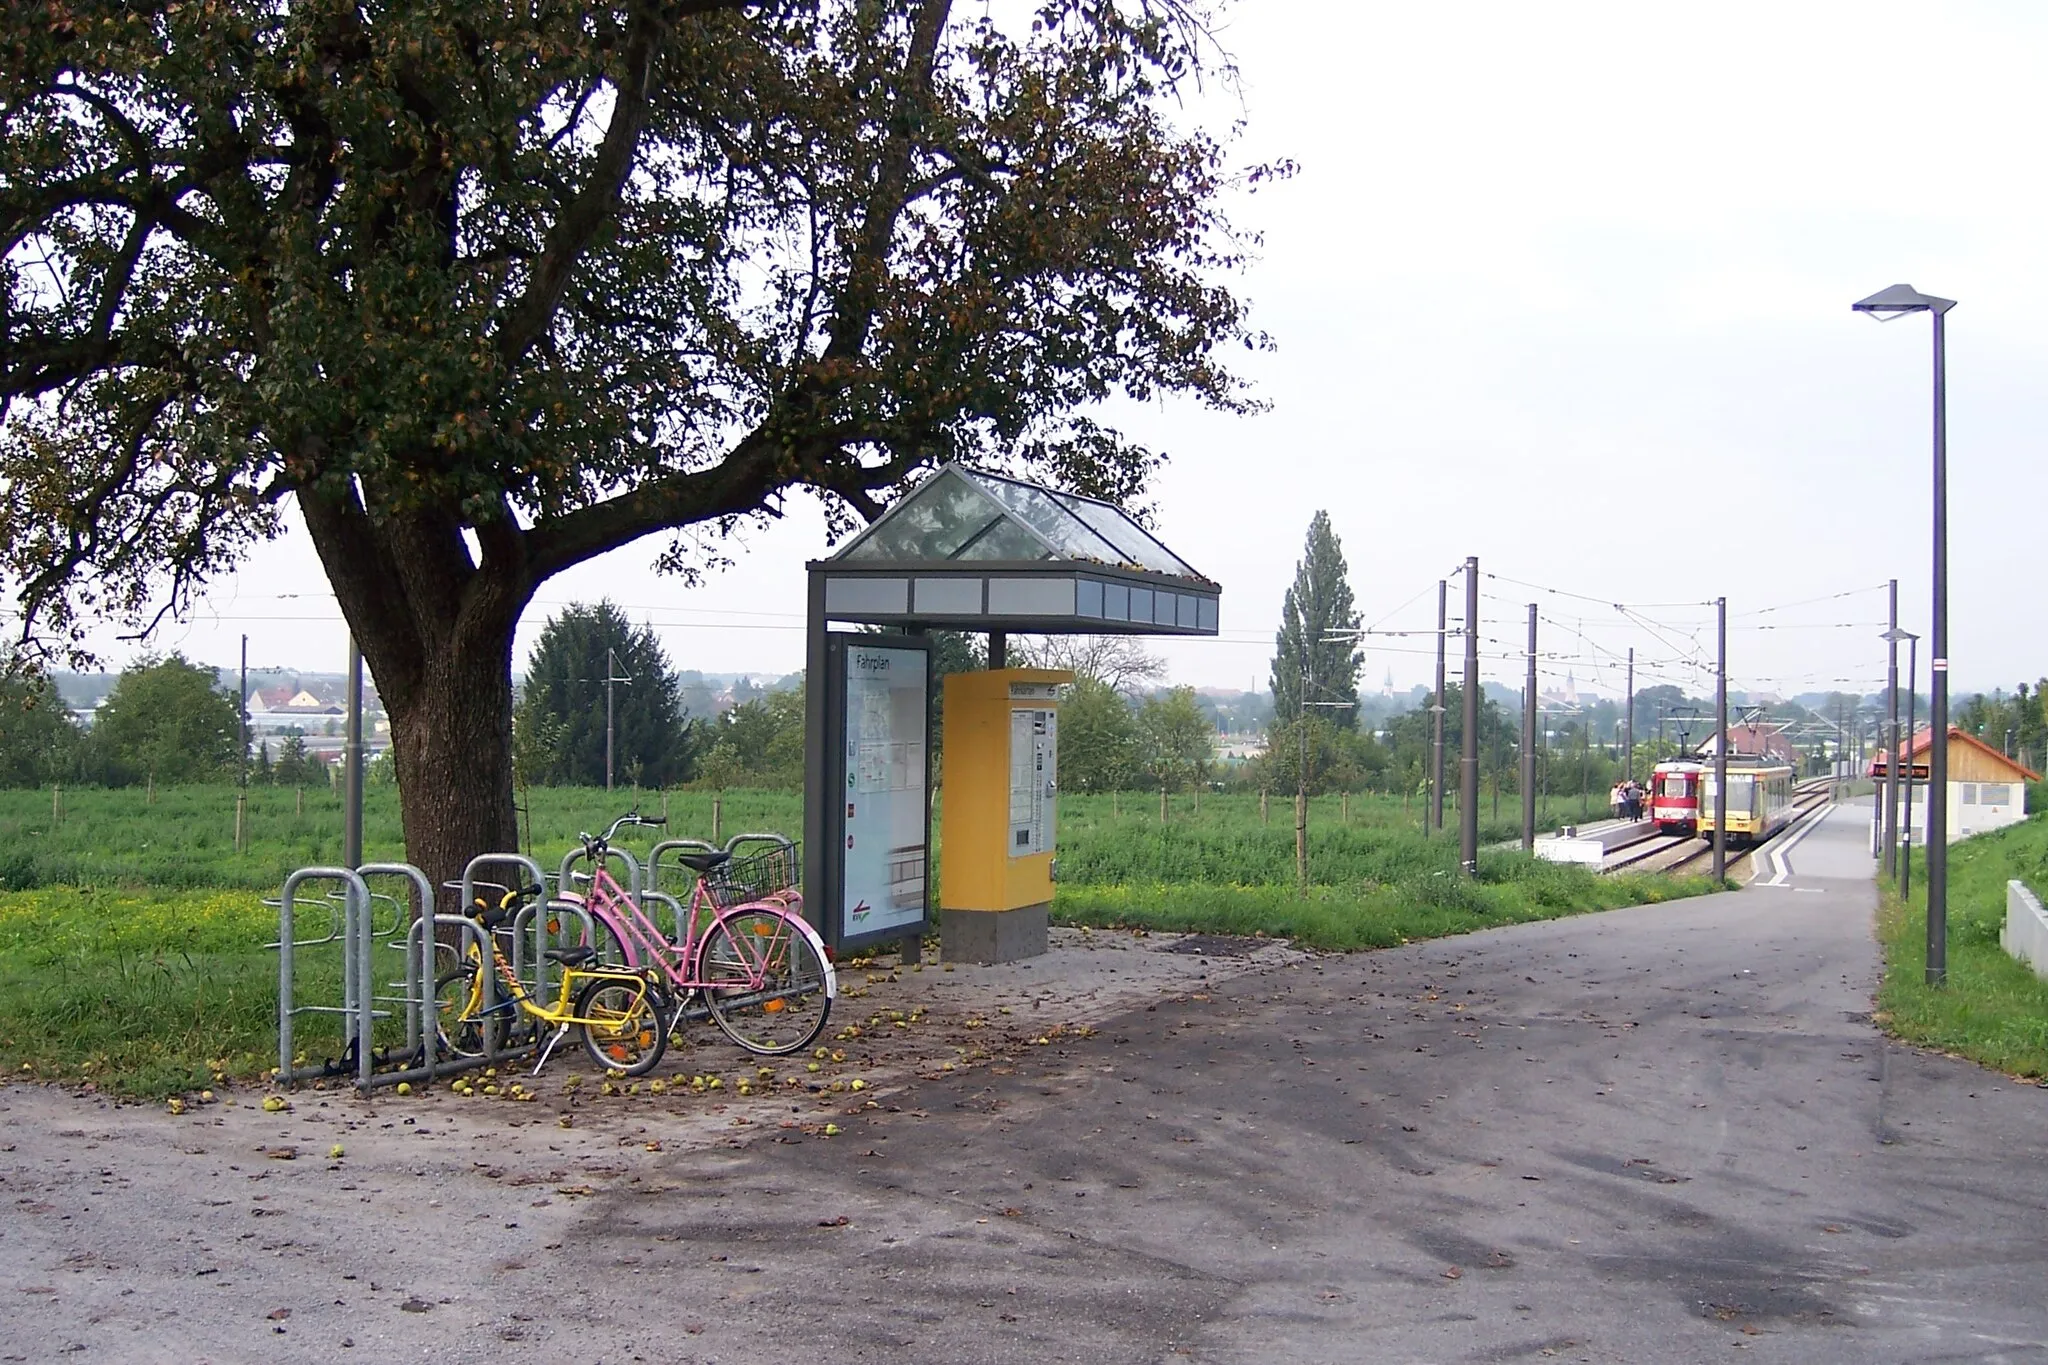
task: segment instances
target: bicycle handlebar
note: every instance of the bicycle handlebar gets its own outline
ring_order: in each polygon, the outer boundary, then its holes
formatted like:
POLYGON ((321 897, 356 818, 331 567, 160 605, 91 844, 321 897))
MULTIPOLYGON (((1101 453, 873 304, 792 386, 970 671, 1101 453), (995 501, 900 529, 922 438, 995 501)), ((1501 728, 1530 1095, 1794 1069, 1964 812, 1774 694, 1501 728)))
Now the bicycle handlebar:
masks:
POLYGON ((668 818, 643 816, 636 812, 629 812, 612 822, 603 836, 593 836, 586 832, 580 832, 578 838, 588 851, 600 846, 608 846, 621 827, 628 825, 659 827, 666 825, 668 818))

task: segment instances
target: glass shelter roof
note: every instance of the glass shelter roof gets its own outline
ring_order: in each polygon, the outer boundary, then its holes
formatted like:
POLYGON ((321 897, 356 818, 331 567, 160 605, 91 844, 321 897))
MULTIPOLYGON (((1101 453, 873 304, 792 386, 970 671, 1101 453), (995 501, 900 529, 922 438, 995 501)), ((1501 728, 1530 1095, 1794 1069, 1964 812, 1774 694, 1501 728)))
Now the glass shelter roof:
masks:
POLYGON ((966 629, 1097 633, 1216 634, 1219 587, 1196 571, 1122 509, 1109 503, 955 463, 935 472, 828 560, 811 565, 825 579, 826 607, 832 618, 884 624, 918 623, 966 629))
POLYGON ((951 464, 925 481, 833 558, 847 563, 898 560, 1074 560, 1124 566, 1192 578, 1201 577, 1121 509, 1114 505, 979 470, 951 464))

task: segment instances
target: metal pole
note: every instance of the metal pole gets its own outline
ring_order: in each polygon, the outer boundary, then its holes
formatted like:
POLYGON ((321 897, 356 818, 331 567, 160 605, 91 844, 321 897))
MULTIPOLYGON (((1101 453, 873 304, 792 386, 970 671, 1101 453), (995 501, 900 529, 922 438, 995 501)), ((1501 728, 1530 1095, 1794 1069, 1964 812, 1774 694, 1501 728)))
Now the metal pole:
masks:
POLYGON ((1717 665, 1716 696, 1718 727, 1715 761, 1716 812, 1712 844, 1712 876, 1717 883, 1724 879, 1726 868, 1726 837, 1729 806, 1727 785, 1728 733, 1726 661, 1726 624, 1725 597, 1717 598, 1717 665))
POLYGON ((837 911, 828 910, 828 862, 836 869, 844 851, 827 848, 827 803, 841 799, 841 794, 827 789, 827 746, 841 741, 829 735, 830 656, 823 576, 813 567, 807 573, 807 595, 803 830, 805 856, 801 859, 804 913, 812 924, 837 942, 837 911))
POLYGON ((1467 876, 1476 873, 1478 842, 1478 752, 1479 646, 1478 625, 1479 581, 1477 556, 1467 558, 1465 569, 1466 588, 1464 689, 1462 718, 1460 791, 1461 839, 1461 865, 1467 876))
POLYGON ((616 675, 615 651, 608 646, 607 653, 606 703, 606 791, 611 792, 614 784, 614 698, 616 675))
MULTIPOLYGON (((1910 895, 1912 831, 1912 794, 1915 766, 1908 756, 1907 777, 1900 869, 1900 895, 1904 899, 1910 895)), ((1906 748, 1911 749, 1917 724, 1917 636, 1909 636, 1908 700, 1908 711, 1906 748)))
POLYGON ((987 667, 991 670, 1000 670, 1007 667, 1007 632, 991 631, 987 638, 987 667))
MULTIPOLYGON (((351 633, 349 638, 344 757, 344 865, 351 870, 363 865, 362 845, 364 754, 362 727, 363 661, 359 646, 351 633)), ((436 908, 430 901, 421 907, 421 914, 431 917, 436 908)))
MULTIPOLYGON (((1304 669, 1301 687, 1301 702, 1297 722, 1298 741, 1298 781, 1296 807, 1296 855, 1298 891, 1305 899, 1308 893, 1307 866, 1307 797, 1308 737, 1306 727, 1308 704, 1307 694, 1311 679, 1309 671, 1304 669)), ((1162 786, 1162 804, 1165 790, 1162 786)))
POLYGON ((1524 693, 1521 765, 1522 811, 1522 844, 1525 852, 1533 852, 1536 815, 1535 793, 1537 704, 1537 663, 1538 605, 1533 603, 1528 608, 1527 667, 1524 693))
POLYGON ((1945 313, 1935 310, 1933 317, 1934 458, 1933 463, 1933 590, 1931 636, 1930 769, 1927 822, 1927 956, 1924 979, 1932 986, 1946 983, 1947 797, 1948 668, 1947 625, 1945 349, 1945 313))
POLYGON ((1627 698, 1624 722, 1625 778, 1630 782, 1634 781, 1633 766, 1633 707, 1634 703, 1633 660, 1634 650, 1632 646, 1628 649, 1627 672, 1627 698))
POLYGON ((247 635, 242 634, 240 648, 240 670, 238 712, 238 735, 239 749, 237 786, 245 789, 248 781, 247 653, 247 635))
POLYGON ((1897 860, 1898 809, 1899 713, 1897 652, 1898 633, 1897 579, 1889 580, 1888 670, 1887 675, 1888 710, 1888 758, 1886 778, 1882 870, 1887 877, 1895 877, 1897 860))
POLYGON ((1425 833, 1429 833, 1432 817, 1435 830, 1441 832, 1444 826, 1444 788, 1445 766, 1444 735, 1447 622, 1447 580, 1440 580, 1438 586, 1438 616, 1436 650, 1435 692, 1432 703, 1433 740, 1430 782, 1430 798, 1426 805, 1425 833))

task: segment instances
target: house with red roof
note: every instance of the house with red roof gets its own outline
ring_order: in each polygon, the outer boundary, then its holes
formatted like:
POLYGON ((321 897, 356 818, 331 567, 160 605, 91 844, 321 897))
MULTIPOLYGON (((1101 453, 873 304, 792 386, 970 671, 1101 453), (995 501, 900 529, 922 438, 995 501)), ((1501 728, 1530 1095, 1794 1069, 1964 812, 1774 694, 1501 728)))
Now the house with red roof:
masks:
MULTIPOLYGON (((2025 817, 2025 783, 2039 781, 2040 775, 1953 724, 1948 729, 1946 755, 1947 775, 1947 833, 1950 842, 2018 822, 2025 817)), ((1934 738, 1932 727, 1919 728, 1905 745, 1899 767, 1900 779, 1913 804, 1911 824, 1915 843, 1925 843, 1926 805, 1934 738)), ((1883 783, 1889 772, 1889 755, 1881 749, 1870 764, 1869 776, 1883 783)))

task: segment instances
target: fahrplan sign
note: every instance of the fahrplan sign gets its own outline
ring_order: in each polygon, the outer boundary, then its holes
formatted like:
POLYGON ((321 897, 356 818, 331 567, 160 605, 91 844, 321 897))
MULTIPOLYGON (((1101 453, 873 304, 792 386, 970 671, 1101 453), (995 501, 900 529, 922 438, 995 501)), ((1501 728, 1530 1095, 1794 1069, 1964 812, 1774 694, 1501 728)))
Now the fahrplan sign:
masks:
POLYGON ((833 635, 833 707, 837 742, 832 783, 840 798, 831 823, 836 876, 831 877, 826 908, 835 944, 842 949, 862 942, 918 932, 928 921, 929 654, 922 641, 907 636, 833 635))

